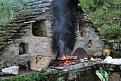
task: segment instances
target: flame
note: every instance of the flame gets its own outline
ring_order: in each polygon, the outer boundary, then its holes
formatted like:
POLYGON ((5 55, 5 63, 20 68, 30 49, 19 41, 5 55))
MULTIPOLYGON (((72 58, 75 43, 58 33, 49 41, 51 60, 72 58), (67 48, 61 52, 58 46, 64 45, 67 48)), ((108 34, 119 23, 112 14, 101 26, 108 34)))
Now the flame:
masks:
POLYGON ((63 54, 61 58, 62 61, 63 59, 64 63, 60 64, 59 66, 63 67, 64 66, 74 64, 76 64, 76 62, 73 62, 73 59, 77 59, 77 56, 66 56, 63 54))
POLYGON ((69 65, 74 63, 76 63, 71 60, 65 60, 64 63, 64 65, 69 65))

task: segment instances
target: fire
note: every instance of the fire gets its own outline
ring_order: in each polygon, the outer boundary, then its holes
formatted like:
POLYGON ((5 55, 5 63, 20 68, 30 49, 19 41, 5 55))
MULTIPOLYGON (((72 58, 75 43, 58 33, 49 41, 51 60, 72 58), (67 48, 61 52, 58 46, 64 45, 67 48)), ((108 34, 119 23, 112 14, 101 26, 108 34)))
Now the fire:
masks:
POLYGON ((70 59, 64 61, 64 65, 67 65, 76 64, 76 62, 74 62, 70 59))
POLYGON ((63 54, 63 57, 62 55, 61 60, 64 62, 58 65, 61 67, 68 65, 75 64, 77 63, 72 61, 75 59, 77 59, 77 56, 67 56, 63 54))

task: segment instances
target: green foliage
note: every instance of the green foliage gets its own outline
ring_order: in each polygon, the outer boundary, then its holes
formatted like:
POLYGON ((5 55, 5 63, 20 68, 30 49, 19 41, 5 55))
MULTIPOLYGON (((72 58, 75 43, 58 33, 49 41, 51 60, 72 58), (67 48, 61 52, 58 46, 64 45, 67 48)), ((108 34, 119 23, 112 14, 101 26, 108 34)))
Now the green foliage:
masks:
POLYGON ((9 22, 11 21, 9 20, 13 20, 16 16, 18 10, 22 7, 23 7, 23 4, 28 0, 0 0, 0 13, 1 11, 0 16, 0 25, 4 25, 9 22))
POLYGON ((79 2, 79 6, 80 6, 87 9, 92 5, 93 5, 93 0, 79 0, 80 4, 79 2))
POLYGON ((108 39, 115 39, 119 38, 120 34, 121 35, 120 31, 121 33, 121 29, 119 25, 115 24, 112 25, 108 27, 109 26, 104 27, 104 30, 103 28, 101 34, 104 36, 108 39))
POLYGON ((46 77, 46 75, 48 74, 39 72, 35 72, 33 73, 28 75, 22 76, 18 76, 12 77, 8 79, 0 80, 1 81, 45 81, 46 77))
POLYGON ((89 16, 94 24, 94 26, 98 29, 100 29, 100 31, 99 31, 101 35, 102 35, 106 38, 111 39, 116 39, 121 38, 121 32, 120 32, 116 30, 120 30, 121 18, 120 20, 121 14, 121 8, 120 10, 121 4, 121 0, 87 0, 89 1, 85 0, 79 0, 80 2, 79 4, 84 10, 85 8, 86 12, 89 16))

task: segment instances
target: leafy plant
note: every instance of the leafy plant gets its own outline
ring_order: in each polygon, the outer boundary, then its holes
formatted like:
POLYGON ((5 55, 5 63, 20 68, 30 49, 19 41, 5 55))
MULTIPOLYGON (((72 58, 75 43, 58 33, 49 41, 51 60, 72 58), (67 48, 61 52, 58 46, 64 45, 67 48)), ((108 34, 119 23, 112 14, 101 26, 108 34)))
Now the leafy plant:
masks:
POLYGON ((119 38, 119 37, 121 34, 121 29, 119 25, 115 24, 112 24, 114 25, 104 27, 104 30, 103 28, 101 34, 108 39, 115 39, 119 38))
POLYGON ((45 81, 46 79, 46 75, 48 74, 39 72, 35 72, 33 73, 28 75, 22 76, 18 76, 12 77, 8 79, 0 80, 1 81, 45 81))
POLYGON ((89 1, 85 0, 78 0, 80 1, 79 6, 81 6, 86 12, 91 19, 94 25, 97 29, 99 29, 100 34, 104 36, 107 39, 120 39, 121 37, 121 32, 118 31, 120 31, 121 23, 121 18, 120 20, 121 14, 121 8, 120 10, 121 4, 121 0, 87 0, 89 1))
POLYGON ((23 7, 23 4, 28 0, 0 0, 0 13, 1 11, 0 16, 0 25, 3 25, 4 23, 4 25, 9 22, 10 22, 10 20, 14 19, 16 16, 18 10, 23 7))

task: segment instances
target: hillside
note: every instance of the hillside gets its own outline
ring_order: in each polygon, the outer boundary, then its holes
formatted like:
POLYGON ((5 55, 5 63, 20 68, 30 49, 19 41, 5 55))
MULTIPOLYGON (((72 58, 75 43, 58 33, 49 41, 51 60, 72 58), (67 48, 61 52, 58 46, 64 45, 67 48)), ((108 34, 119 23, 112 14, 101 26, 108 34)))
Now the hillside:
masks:
POLYGON ((80 0, 80 1, 79 5, 84 9, 91 19, 95 27, 97 28, 101 35, 107 39, 116 39, 120 40, 121 36, 121 26, 120 28, 121 24, 121 8, 120 10, 121 6, 121 0, 80 0))

